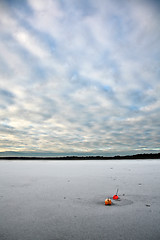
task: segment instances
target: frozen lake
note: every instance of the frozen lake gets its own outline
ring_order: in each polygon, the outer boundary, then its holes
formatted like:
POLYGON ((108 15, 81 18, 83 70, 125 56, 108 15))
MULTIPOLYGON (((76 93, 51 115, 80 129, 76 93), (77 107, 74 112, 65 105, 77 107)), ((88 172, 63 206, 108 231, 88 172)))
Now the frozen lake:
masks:
POLYGON ((90 240, 112 239, 117 240, 160 240, 160 160, 95 160, 93 161, 0 161, 0 240, 63 240, 67 239, 90 240), (114 196, 117 188, 119 188, 119 193, 120 201, 115 201, 113 206, 105 206, 104 203, 105 198, 114 196))

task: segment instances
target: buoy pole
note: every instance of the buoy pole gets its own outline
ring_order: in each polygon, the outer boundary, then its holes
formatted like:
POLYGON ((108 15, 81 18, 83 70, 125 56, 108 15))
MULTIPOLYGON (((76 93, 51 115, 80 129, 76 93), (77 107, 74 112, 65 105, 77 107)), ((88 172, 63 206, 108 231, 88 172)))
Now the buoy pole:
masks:
POLYGON ((116 196, 117 194, 118 196, 118 193, 119 189, 117 188, 116 196))

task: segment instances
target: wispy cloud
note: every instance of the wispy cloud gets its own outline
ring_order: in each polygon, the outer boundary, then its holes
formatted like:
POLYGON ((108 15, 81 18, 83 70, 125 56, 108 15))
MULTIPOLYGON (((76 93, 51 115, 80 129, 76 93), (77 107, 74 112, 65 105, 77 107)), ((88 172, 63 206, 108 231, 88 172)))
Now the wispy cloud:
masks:
POLYGON ((1 54, 0 59, 0 113, 1 119, 0 132, 1 140, 0 151, 39 151, 69 153, 111 154, 150 151, 160 151, 160 127, 159 123, 160 113, 160 81, 159 62, 160 56, 159 5, 157 1, 98 1, 94 0, 82 1, 68 1, 44 0, 34 1, 0 1, 0 34, 1 38, 0 47, 1 54))

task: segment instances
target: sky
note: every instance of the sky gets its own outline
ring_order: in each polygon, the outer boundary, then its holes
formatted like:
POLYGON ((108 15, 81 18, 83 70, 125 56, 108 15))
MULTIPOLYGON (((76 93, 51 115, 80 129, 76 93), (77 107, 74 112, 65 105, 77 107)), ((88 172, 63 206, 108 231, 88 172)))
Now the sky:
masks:
POLYGON ((160 26, 160 2, 155 0, 46 0, 0 0, 0 150, 1 154, 14 153, 25 155, 105 155, 105 156, 154 152, 160 152, 160 26))

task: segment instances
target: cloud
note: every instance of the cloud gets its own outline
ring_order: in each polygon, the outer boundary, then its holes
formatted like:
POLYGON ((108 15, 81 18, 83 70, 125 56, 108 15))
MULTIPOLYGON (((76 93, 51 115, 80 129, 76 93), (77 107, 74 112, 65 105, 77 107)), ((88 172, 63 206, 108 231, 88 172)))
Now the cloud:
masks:
POLYGON ((4 89, 0 89, 0 97, 1 95, 0 102, 0 108, 4 109, 5 108, 9 105, 12 105, 14 102, 14 97, 13 93, 9 91, 4 89))
POLYGON ((154 1, 109 1, 54 1, 50 0, 44 1, 29 1, 15 2, 10 5, 8 1, 1 1, 1 12, 0 17, 1 23, 0 64, 0 97, 1 135, 3 139, 1 151, 13 150, 26 151, 41 151, 66 153, 77 152, 115 154, 119 152, 150 151, 154 149, 159 149, 159 133, 160 101, 159 91, 160 87, 159 78, 159 62, 160 50, 159 41, 160 37, 158 4, 154 1))

